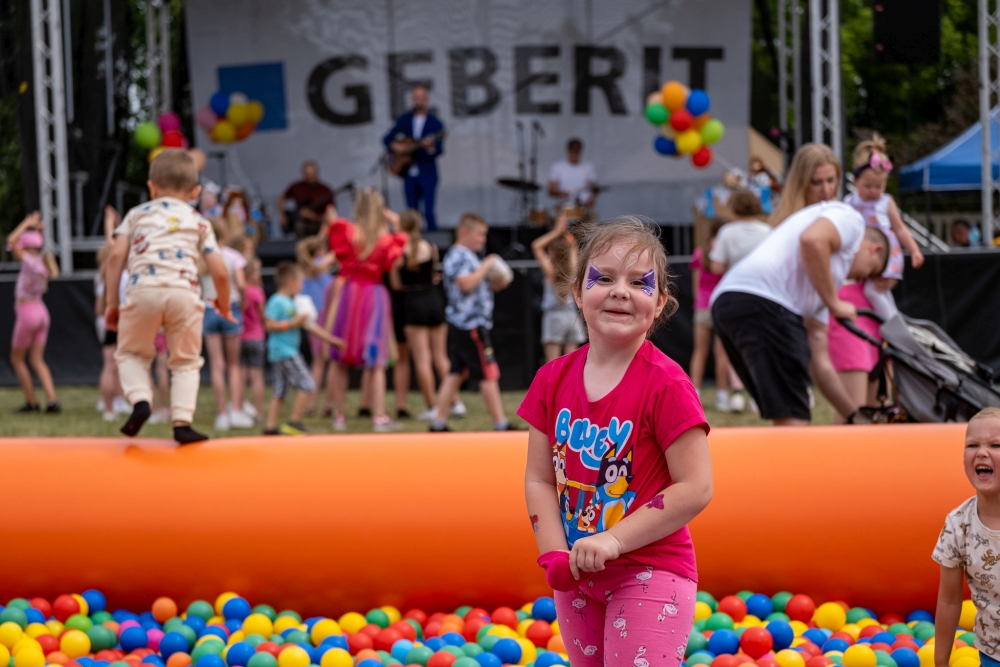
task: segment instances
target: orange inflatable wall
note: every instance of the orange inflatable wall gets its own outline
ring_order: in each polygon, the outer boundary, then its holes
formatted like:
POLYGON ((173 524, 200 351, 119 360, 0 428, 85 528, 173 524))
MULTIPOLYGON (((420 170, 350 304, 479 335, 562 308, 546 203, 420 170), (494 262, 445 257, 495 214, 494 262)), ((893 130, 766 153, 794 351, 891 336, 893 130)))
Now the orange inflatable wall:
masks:
MULTIPOLYGON (((0 600, 101 588, 113 606, 145 610, 158 595, 170 595, 182 604, 233 589, 251 600, 312 614, 330 614, 387 604, 449 610, 461 604, 514 605, 550 593, 545 586, 523 501, 524 434, 466 434, 224 439, 182 449, 158 440, 10 438, 0 443, 0 600)), ((929 557, 946 513, 973 493, 962 472, 963 425, 718 429, 710 435, 716 491, 710 507, 692 523, 702 588, 719 595, 749 589, 770 594, 783 589, 811 594, 819 601, 840 599, 882 612, 934 607, 938 570, 929 557)))

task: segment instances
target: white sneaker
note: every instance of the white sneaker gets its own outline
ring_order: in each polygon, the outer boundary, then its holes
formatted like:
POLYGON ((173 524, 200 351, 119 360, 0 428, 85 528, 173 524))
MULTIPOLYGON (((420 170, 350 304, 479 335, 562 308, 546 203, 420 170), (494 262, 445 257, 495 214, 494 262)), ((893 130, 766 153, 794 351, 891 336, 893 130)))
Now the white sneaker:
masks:
POLYGON ((230 421, 228 415, 224 414, 220 414, 215 418, 214 425, 214 430, 219 431, 228 431, 230 428, 230 421))
POLYGON ((104 411, 102 415, 103 421, 108 422, 114 422, 118 420, 118 416, 113 412, 104 411))
POLYGON ((345 418, 343 415, 337 415, 334 419, 332 425, 333 430, 340 432, 346 431, 347 428, 345 418))
POLYGON ((736 413, 742 413, 746 407, 746 397, 743 391, 734 391, 729 400, 729 411, 736 413))
POLYGON ((382 421, 373 421, 373 432, 380 433, 384 433, 400 431, 403 428, 401 423, 388 418, 382 421))
POLYGON ((812 388, 807 386, 807 391, 810 409, 815 409, 815 397, 812 388))
POLYGON ((248 401, 244 401, 242 409, 242 412, 251 418, 255 418, 259 415, 258 411, 252 403, 248 401))
POLYGON ((162 424, 170 422, 171 414, 169 410, 164 407, 153 412, 149 419, 149 424, 162 424))
POLYGON ((420 421, 432 421, 436 417, 437 413, 437 406, 433 406, 429 408, 418 414, 417 419, 420 421))
POLYGON ((754 399, 750 397, 749 402, 749 407, 752 412, 756 414, 759 414, 759 408, 754 399))
POLYGON ((450 416, 454 418, 463 418, 466 416, 467 412, 466 406, 464 404, 461 400, 456 400, 452 405, 450 411, 450 416))
POLYGON ((228 416, 229 418, 229 425, 233 428, 253 428, 255 425, 254 418, 241 411, 231 411, 228 416))
POLYGON ((718 390, 716 393, 715 410, 722 413, 727 413, 730 411, 730 407, 728 393, 723 390, 718 390))
POLYGON ((106 412, 104 403, 103 398, 98 398, 96 405, 96 411, 101 412, 106 412))
POLYGON ((113 404, 112 411, 119 415, 130 415, 132 411, 132 406, 122 397, 117 397, 113 399, 113 404))

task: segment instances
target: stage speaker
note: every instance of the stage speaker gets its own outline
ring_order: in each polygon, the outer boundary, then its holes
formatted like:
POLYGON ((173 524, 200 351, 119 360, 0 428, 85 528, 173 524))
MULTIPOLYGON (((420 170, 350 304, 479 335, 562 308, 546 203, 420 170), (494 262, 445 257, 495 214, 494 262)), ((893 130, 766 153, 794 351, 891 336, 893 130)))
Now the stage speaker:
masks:
POLYGON ((941 0, 873 0, 873 59, 878 64, 935 64, 939 62, 941 51, 941 0))

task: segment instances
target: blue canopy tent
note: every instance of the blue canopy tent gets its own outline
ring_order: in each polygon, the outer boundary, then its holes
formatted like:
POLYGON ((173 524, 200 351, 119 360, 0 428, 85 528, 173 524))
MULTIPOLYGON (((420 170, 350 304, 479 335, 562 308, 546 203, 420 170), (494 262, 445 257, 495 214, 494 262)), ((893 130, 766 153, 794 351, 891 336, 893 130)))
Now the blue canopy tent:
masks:
MULTIPOLYGON (((952 141, 934 152, 917 161, 902 168, 899 173, 900 193, 960 191, 981 190, 981 166, 982 162, 981 125, 977 122, 952 141)), ((990 138, 994 151, 1000 144, 1000 133, 996 119, 998 111, 995 107, 992 114, 990 138)), ((993 179, 1000 177, 1000 165, 993 161, 993 179)))

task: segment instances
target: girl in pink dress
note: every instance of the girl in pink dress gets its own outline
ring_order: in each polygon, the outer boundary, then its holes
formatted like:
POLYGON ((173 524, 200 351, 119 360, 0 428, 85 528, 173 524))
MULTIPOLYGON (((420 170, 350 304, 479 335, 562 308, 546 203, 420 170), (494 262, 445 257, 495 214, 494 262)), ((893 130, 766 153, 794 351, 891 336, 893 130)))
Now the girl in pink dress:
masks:
MULTIPOLYGON (((709 304, 711 294, 723 277, 723 273, 714 273, 710 270, 708 256, 719 228, 717 223, 713 228, 705 248, 699 247, 694 250, 689 266, 692 274, 692 286, 694 295, 693 344, 689 374, 696 389, 700 394, 706 361, 713 341, 713 324, 709 304)), ((716 388, 715 409, 721 412, 730 412, 728 389, 728 359, 720 342, 717 338, 714 349, 716 388)))

